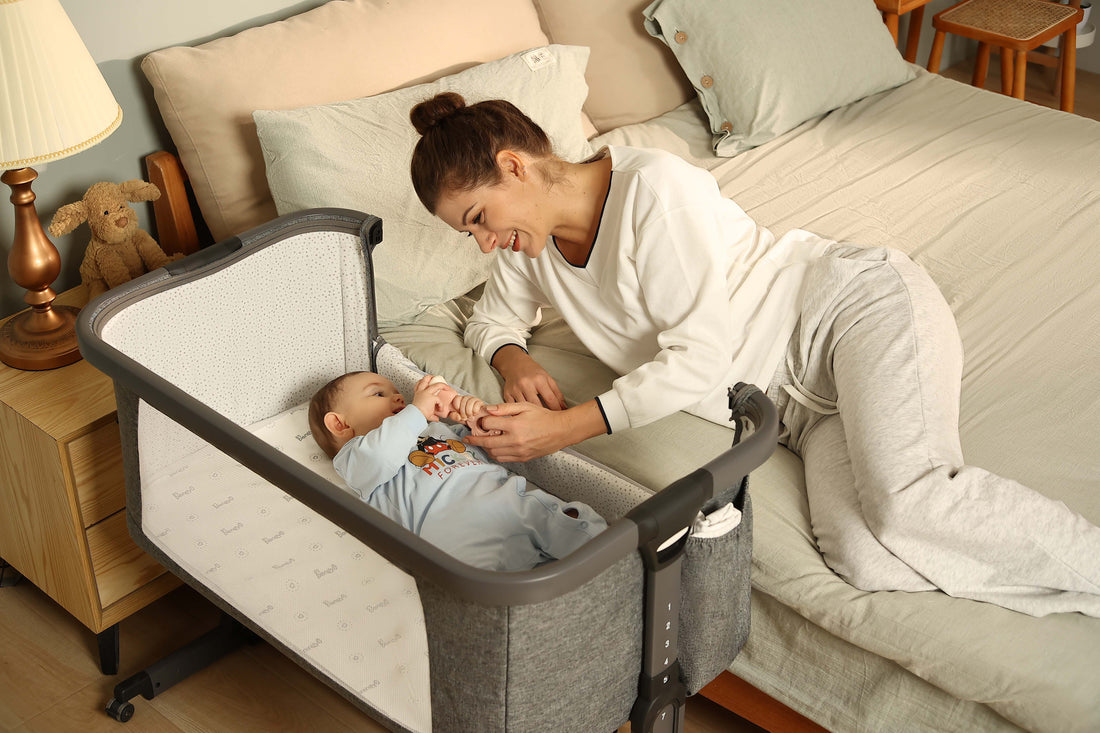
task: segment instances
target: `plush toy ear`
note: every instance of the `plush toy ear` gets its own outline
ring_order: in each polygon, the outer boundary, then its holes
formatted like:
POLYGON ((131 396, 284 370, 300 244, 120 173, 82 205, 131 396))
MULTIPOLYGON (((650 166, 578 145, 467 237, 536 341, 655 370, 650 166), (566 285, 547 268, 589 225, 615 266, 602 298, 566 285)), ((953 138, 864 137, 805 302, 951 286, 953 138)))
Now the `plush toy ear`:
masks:
POLYGON ((87 210, 83 200, 62 206, 54 215, 49 226, 49 232, 55 236, 63 235, 72 231, 87 219, 87 210))
POLYGON ((118 186, 129 202, 150 201, 155 201, 159 199, 161 195, 159 188, 155 184, 143 181, 139 179, 136 179, 124 182, 118 186))

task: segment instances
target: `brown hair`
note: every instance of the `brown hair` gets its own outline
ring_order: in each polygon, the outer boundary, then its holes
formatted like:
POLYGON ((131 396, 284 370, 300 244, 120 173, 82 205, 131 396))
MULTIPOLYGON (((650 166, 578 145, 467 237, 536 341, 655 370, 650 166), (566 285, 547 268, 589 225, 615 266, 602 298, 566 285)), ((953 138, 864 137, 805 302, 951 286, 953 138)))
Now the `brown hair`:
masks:
POLYGON ((363 372, 350 372, 333 379, 315 393, 310 401, 308 413, 308 422, 311 433, 318 446, 332 459, 338 451, 334 437, 324 423, 324 416, 335 408, 344 380, 351 376, 363 372))
POLYGON ((496 158, 498 151, 506 149, 542 157, 554 155, 552 145, 545 131, 512 103, 504 100, 489 100, 467 106, 463 96, 453 92, 443 92, 416 105, 410 112, 410 120, 421 137, 414 148, 411 164, 411 175, 414 188, 423 205, 434 214, 440 198, 444 192, 452 190, 468 190, 498 183, 501 177, 496 158))

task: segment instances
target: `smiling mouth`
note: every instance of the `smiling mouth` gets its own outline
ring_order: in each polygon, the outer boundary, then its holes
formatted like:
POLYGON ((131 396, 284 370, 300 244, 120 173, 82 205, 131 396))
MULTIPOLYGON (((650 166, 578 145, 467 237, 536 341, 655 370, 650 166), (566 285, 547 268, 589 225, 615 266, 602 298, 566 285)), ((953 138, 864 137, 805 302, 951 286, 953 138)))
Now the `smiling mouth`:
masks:
POLYGON ((518 231, 514 229, 505 247, 510 248, 514 251, 518 251, 518 231))

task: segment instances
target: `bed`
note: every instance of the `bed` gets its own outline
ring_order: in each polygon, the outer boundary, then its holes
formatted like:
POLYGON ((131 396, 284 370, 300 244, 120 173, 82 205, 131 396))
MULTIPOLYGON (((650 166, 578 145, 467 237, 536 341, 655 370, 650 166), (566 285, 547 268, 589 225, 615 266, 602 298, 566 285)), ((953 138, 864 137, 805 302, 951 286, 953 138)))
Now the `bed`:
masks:
MULTIPOLYGON (((164 49, 142 64, 214 240, 230 236, 288 211, 319 205, 366 209, 386 219, 391 242, 408 241, 390 276, 395 302, 379 304, 383 337, 421 367, 490 400, 500 395, 497 379, 462 343, 462 331, 486 265, 458 239, 422 240, 431 223, 397 188, 403 134, 384 124, 430 83, 502 96, 516 92, 495 59, 536 68, 547 55, 523 56, 526 48, 553 48, 555 68, 584 78, 525 97, 561 148, 578 157, 604 143, 661 147, 711 171, 724 193, 777 235, 796 226, 839 241, 899 247, 930 272, 956 315, 966 352, 960 430, 967 461, 1012 477, 1100 523, 1100 466, 1093 444, 1100 433, 1100 399, 1087 380, 1100 371, 1100 250, 1095 245, 1100 217, 1100 127, 1095 122, 959 84, 906 64, 891 83, 853 91, 851 68, 809 118, 801 106, 752 140, 721 128, 729 111, 712 96, 734 72, 759 83, 756 104, 809 96, 768 53, 779 36, 800 47, 836 29, 778 13, 722 28, 732 69, 701 79, 684 50, 707 30, 688 26, 681 41, 670 27, 666 46, 646 32, 642 13, 647 3, 483 0, 477 3, 402 4, 349 0, 198 47, 164 49), (448 274, 432 292, 402 292, 402 264, 421 268, 444 261, 448 274)), ((1074 613, 1032 617, 939 593, 861 592, 826 567, 812 537, 800 461, 782 447, 755 475, 752 626, 747 644, 731 668, 701 693, 772 730, 815 723, 830 730, 1095 730, 1100 728, 1100 620, 1074 613)), ((640 429, 584 442, 578 450, 651 489, 669 484, 728 444, 730 431, 682 413, 640 429)), ((557 378, 569 400, 581 401, 603 391, 614 375, 591 358, 560 321, 548 316, 532 337, 532 354, 557 378)), ((853 18, 846 43, 880 54, 883 41, 864 21, 877 18, 870 1, 845 0, 830 11, 853 18)), ((157 229, 185 229, 163 203, 157 229)), ((150 177, 170 176, 175 160, 159 157, 150 177)), ((759 10, 736 1, 716 11, 734 16, 759 10)), ((822 21, 805 5, 798 15, 822 21)))

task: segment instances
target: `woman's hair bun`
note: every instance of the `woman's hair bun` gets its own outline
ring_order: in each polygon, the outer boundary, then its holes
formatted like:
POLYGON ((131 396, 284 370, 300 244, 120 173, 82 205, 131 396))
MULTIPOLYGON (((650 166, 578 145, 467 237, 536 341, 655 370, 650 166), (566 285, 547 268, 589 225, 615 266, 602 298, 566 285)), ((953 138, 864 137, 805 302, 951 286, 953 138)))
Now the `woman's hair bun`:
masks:
POLYGON ((466 106, 466 102, 460 94, 453 92, 442 92, 431 98, 420 103, 413 107, 410 113, 410 119, 418 134, 423 135, 441 121, 466 106))

